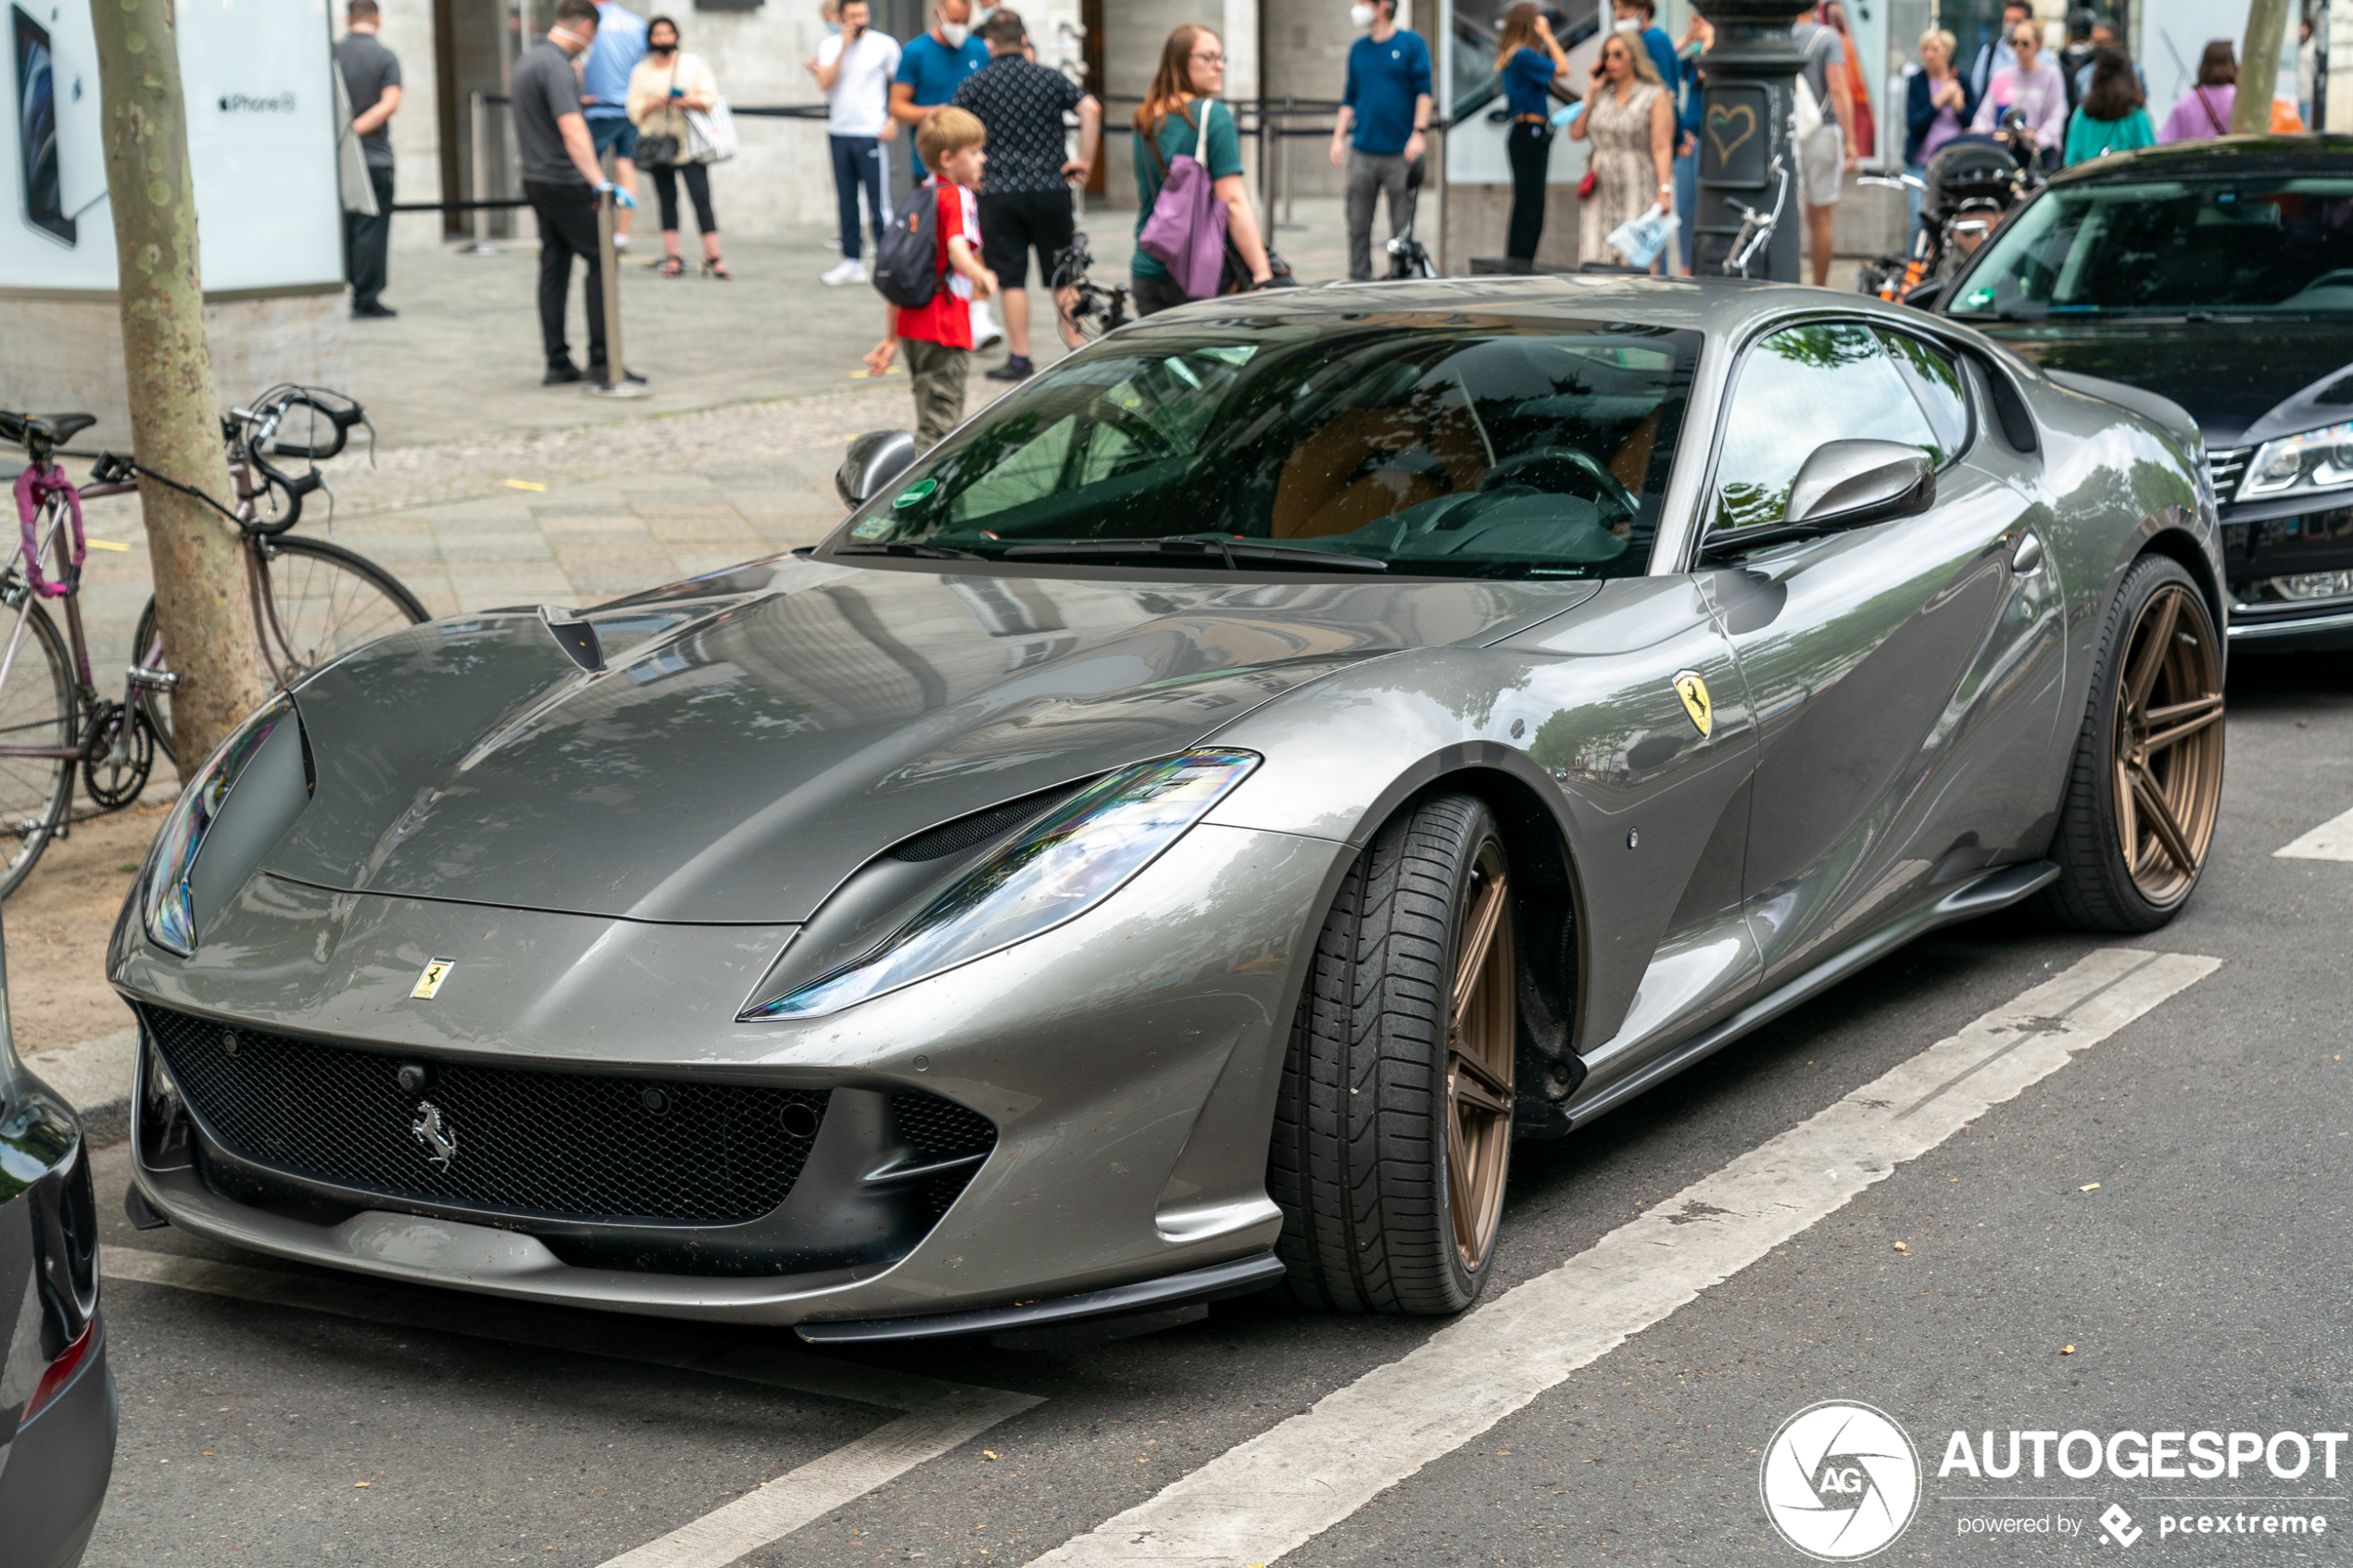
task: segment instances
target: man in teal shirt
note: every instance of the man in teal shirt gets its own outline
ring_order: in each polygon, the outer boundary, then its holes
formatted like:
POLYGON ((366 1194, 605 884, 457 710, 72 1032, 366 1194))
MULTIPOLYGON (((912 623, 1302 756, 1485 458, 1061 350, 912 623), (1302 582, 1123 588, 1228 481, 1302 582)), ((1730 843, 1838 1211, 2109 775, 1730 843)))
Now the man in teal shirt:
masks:
POLYGON ((1345 216, 1351 281, 1372 279, 1371 232, 1376 199, 1386 193, 1392 240, 1413 222, 1416 204, 1409 171, 1426 150, 1426 131, 1432 107, 1430 56, 1425 43, 1415 33, 1396 27, 1397 0, 1361 0, 1352 10, 1370 30, 1352 44, 1331 150, 1333 166, 1344 169, 1345 216))

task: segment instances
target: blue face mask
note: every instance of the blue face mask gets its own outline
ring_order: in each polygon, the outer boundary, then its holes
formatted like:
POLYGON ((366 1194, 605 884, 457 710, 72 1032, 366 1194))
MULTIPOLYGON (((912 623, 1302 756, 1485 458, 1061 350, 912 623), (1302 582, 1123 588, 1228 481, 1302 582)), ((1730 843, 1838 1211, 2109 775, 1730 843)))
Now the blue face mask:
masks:
POLYGON ((838 36, 843 31, 841 26, 837 21, 829 21, 824 22, 824 31, 829 35, 838 36))

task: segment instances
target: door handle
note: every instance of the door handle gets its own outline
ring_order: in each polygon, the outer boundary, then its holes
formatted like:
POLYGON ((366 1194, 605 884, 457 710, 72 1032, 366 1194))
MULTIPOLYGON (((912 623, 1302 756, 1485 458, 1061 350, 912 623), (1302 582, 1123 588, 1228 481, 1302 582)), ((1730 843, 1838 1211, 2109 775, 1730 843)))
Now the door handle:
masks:
POLYGON ((2044 553, 2044 546, 2038 535, 2031 532, 2023 534, 2014 550, 2009 561, 2014 574, 2021 576, 2032 574, 2039 568, 2044 553))

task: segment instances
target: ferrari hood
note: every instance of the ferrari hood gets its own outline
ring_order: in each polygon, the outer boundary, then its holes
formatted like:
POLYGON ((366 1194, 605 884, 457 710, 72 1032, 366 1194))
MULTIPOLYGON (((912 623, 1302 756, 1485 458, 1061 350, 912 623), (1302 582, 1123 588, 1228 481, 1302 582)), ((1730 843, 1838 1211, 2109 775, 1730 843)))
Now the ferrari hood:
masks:
POLYGON ((609 664, 596 675, 575 665, 534 610, 468 615, 407 630, 327 669, 296 694, 317 778, 312 802, 261 863, 265 872, 327 888, 656 921, 770 924, 799 922, 866 859, 905 837, 1008 800, 1196 744, 1239 716, 1345 664, 1408 646, 1492 642, 1588 597, 1592 584, 1485 583, 1192 584, 870 571, 788 559, 592 611, 609 664))
POLYGON ((2043 368, 2100 377, 2158 394, 2181 405, 2199 423, 2209 449, 2231 448, 2353 414, 2353 386, 2331 393, 2353 368, 2353 325, 2328 321, 2187 321, 2120 320, 2106 321, 2078 320, 2007 324, 1987 328, 1987 333, 2043 368), (2303 393, 2339 404, 2334 415, 2325 408, 2305 424, 2282 423, 2303 393))

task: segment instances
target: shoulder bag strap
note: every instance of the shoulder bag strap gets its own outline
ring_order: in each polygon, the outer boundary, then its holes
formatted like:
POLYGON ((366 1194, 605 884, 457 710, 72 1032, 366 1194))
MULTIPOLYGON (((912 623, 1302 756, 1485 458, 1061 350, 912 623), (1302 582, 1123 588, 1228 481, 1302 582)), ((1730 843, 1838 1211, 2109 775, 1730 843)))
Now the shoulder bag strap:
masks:
POLYGON ((1201 119, 1195 152, 1196 160, 1206 169, 1207 157, 1207 144, 1211 117, 1215 106, 1214 99, 1203 98, 1197 101, 1202 105, 1201 119))
POLYGON ((2218 136, 2227 134, 2227 129, 2222 119, 2217 116, 2202 84, 2194 90, 2201 107, 2218 136))

